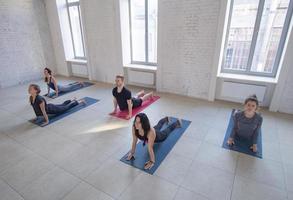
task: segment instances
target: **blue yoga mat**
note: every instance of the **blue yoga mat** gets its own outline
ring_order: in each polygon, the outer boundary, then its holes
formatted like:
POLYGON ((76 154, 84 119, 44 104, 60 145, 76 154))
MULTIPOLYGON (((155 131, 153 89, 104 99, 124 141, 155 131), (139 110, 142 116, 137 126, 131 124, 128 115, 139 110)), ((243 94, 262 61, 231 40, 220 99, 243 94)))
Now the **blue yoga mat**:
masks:
MULTIPOLYGON (((94 83, 88 82, 83 82, 84 84, 83 86, 77 87, 74 89, 68 92, 60 92, 58 93, 58 97, 69 93, 72 92, 76 91, 80 89, 81 89, 94 85, 94 83)), ((43 95, 50 98, 54 98, 52 99, 57 98, 53 96, 57 93, 53 92, 50 92, 49 95, 43 95)), ((78 83, 76 82, 72 83, 68 84, 71 85, 78 83)))
MULTIPOLYGON (((128 161, 127 158, 129 152, 123 156, 120 160, 121 161, 136 168, 140 169, 150 174, 153 174, 160 165, 165 158, 188 127, 192 121, 182 120, 182 126, 181 128, 177 128, 171 133, 170 134, 166 140, 161 143, 155 143, 154 146, 154 151, 156 160, 155 164, 151 169, 147 170, 144 169, 144 165, 148 160, 149 162, 149 156, 147 146, 147 143, 144 147, 141 141, 136 145, 135 159, 128 161)), ((177 119, 175 118, 171 118, 172 121, 177 119)), ((161 128, 164 129, 164 127, 161 128)))
MULTIPOLYGON (((63 118, 84 108, 89 106, 99 101, 98 99, 94 99, 89 97, 86 97, 82 99, 87 103, 85 104, 80 104, 63 113, 59 115, 50 115, 49 118, 49 124, 50 124, 63 118)), ((38 117, 37 121, 29 120, 30 122, 35 124, 39 126, 44 122, 44 118, 42 117, 38 117)))
POLYGON ((225 136, 222 146, 223 148, 232 150, 236 151, 256 157, 261 158, 262 158, 262 138, 261 129, 260 131, 257 142, 257 146, 258 150, 255 154, 250 148, 251 144, 252 145, 250 141, 244 140, 243 139, 239 140, 240 139, 236 137, 234 140, 235 144, 233 146, 229 146, 227 143, 227 141, 229 138, 234 126, 234 122, 232 117, 235 112, 234 108, 233 110, 230 117, 229 123, 225 136))

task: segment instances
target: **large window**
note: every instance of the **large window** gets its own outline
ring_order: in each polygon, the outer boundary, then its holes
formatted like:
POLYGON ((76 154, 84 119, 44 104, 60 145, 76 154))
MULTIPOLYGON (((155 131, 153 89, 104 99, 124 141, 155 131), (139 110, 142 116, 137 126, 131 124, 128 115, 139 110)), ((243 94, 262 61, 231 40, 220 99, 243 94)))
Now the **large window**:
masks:
POLYGON ((80 9, 80 5, 79 0, 67 0, 68 13, 69 17, 69 21, 71 34, 73 46, 74 57, 78 59, 85 59, 84 43, 82 26, 81 21, 80 9))
POLYGON ((287 0, 231 0, 231 5, 230 9, 229 22, 222 67, 222 72, 246 74, 275 77, 282 52, 286 38, 292 14, 293 6, 293 1, 287 0))
POLYGON ((131 62, 135 64, 139 64, 156 65, 157 61, 157 14, 158 0, 129 0, 130 23, 130 27, 131 57, 131 62))

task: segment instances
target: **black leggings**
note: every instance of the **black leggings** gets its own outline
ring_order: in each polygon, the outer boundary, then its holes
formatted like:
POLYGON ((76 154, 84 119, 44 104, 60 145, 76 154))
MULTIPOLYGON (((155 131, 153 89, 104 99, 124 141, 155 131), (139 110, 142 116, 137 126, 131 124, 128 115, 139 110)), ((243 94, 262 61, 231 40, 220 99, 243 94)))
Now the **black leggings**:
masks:
POLYGON ((68 100, 66 101, 61 104, 56 105, 54 104, 47 104, 47 113, 50 114, 61 114, 67 111, 68 110, 69 110, 79 104, 76 100, 68 100))
POLYGON ((155 143, 159 143, 164 141, 175 128, 176 130, 177 125, 177 121, 173 122, 171 122, 168 124, 166 123, 168 123, 167 117, 162 119, 157 123, 158 124, 154 126, 154 128, 156 132, 156 134, 155 143), (166 127, 162 130, 161 130, 164 124, 167 124, 168 125, 166 127))

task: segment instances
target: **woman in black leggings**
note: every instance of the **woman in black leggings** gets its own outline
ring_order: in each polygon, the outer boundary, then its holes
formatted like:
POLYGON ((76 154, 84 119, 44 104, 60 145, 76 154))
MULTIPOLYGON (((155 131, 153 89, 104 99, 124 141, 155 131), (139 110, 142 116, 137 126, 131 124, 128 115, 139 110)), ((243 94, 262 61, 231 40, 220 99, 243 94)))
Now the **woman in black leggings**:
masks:
POLYGON ((44 126, 48 124, 49 122, 48 114, 51 115, 56 115, 61 114, 74 107, 80 103, 84 103, 84 101, 79 102, 75 100, 68 100, 62 103, 57 105, 53 104, 47 104, 46 100, 41 96, 39 95, 41 91, 39 86, 35 84, 31 84, 29 87, 28 91, 30 95, 30 100, 29 98, 30 103, 33 108, 36 115, 35 121, 36 119, 37 121, 38 117, 43 116, 45 120, 45 122, 40 126, 44 126))
POLYGON ((50 88, 51 89, 55 91, 55 93, 54 97, 58 97, 59 93, 64 93, 76 90, 77 89, 84 87, 84 83, 82 82, 78 82, 67 85, 61 85, 57 84, 57 80, 56 79, 52 74, 52 70, 48 68, 45 68, 44 71, 45 81, 47 85, 48 89, 48 94, 47 92, 46 96, 49 96, 50 92, 50 88))
POLYGON ((143 141, 143 146, 147 142, 150 159, 149 161, 145 163, 144 169, 149 169, 153 167, 155 162, 155 157, 154 153, 153 148, 154 143, 159 143, 164 141, 174 129, 181 127, 182 123, 181 120, 176 120, 178 121, 171 122, 169 117, 162 118, 157 124, 157 125, 152 128, 150 125, 149 119, 148 119, 147 115, 143 113, 140 113, 135 116, 132 132, 133 140, 132 144, 132 148, 128 155, 127 160, 130 160, 134 158, 134 155, 138 139, 143 141), (163 125, 166 124, 167 126, 162 130, 163 125))

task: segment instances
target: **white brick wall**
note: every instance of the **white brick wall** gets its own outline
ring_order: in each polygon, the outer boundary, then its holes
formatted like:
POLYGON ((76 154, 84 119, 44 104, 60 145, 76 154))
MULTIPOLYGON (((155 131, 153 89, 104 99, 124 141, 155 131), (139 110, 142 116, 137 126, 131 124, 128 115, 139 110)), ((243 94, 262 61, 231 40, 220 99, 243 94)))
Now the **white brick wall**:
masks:
POLYGON ((106 82, 113 82, 116 74, 120 74, 123 72, 122 61, 122 50, 121 43, 119 5, 119 1, 115 0, 89 0, 85 1, 81 1, 82 16, 84 24, 88 57, 88 66, 91 73, 91 78, 95 80, 106 82))
POLYGON ((285 79, 283 85, 281 79, 278 84, 280 84, 283 86, 280 90, 282 91, 279 98, 280 99, 278 103, 278 111, 293 114, 293 56, 292 58, 293 52, 293 34, 292 30, 289 38, 287 49, 284 58, 284 60, 281 73, 279 78, 285 79))
POLYGON ((42 69, 46 66, 55 67, 55 58, 53 53, 47 18, 45 7, 43 0, 1 0, 0 3, 0 76, 0 88, 6 87, 33 80, 40 79, 41 77, 42 69))
POLYGON ((211 77, 212 71, 213 59, 215 52, 218 19, 220 10, 220 0, 184 0, 180 1, 176 0, 160 0, 158 13, 159 17, 158 28, 159 26, 158 37, 159 42, 158 45, 158 89, 162 91, 170 92, 201 98, 207 99, 209 91, 211 77))

